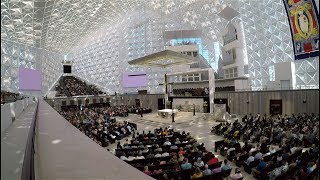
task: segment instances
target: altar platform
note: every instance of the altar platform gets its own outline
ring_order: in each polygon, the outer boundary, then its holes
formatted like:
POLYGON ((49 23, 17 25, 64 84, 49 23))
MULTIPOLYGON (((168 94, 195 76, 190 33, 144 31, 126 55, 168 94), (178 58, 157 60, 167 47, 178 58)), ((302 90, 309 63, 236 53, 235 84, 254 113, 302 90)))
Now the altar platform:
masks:
POLYGON ((170 119, 173 113, 175 117, 176 117, 179 111, 178 109, 161 109, 163 110, 158 110, 158 116, 162 118, 169 118, 170 116, 170 119))

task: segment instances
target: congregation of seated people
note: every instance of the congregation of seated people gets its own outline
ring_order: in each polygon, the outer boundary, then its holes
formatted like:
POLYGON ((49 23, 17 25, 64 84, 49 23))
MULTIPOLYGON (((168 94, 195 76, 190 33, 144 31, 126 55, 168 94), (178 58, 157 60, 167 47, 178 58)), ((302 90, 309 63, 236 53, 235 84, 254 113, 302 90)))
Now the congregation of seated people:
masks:
POLYGON ((127 117, 129 112, 128 107, 125 105, 121 105, 117 106, 112 106, 96 107, 85 107, 86 111, 91 112, 95 112, 101 114, 107 115, 109 117, 119 116, 122 117, 127 117))
POLYGON ((238 167, 244 166, 244 170, 258 179, 312 179, 318 174, 319 160, 319 149, 317 145, 319 144, 319 118, 313 114, 301 114, 289 116, 285 115, 284 117, 278 116, 267 117, 266 115, 262 116, 258 114, 255 117, 251 115, 243 117, 241 123, 237 120, 232 123, 221 123, 211 129, 213 133, 224 136, 224 140, 215 142, 215 151, 220 150, 220 154, 227 157, 230 161, 234 161, 238 167), (240 140, 245 141, 241 147, 240 140))
POLYGON ((79 108, 71 107, 73 108, 65 108, 59 113, 63 116, 73 125, 85 134, 90 138, 103 147, 109 146, 109 143, 115 143, 116 141, 128 136, 136 130, 137 128, 136 124, 127 122, 128 121, 121 122, 117 122, 115 118, 103 113, 95 111, 86 107, 82 112, 79 108))
POLYGON ((9 92, 5 91, 1 91, 1 104, 9 103, 14 102, 18 100, 21 100, 25 98, 25 97, 21 95, 18 93, 9 92))
MULTIPOLYGON (((211 152, 207 151, 203 143, 199 144, 189 133, 176 131, 168 127, 164 128, 160 128, 156 129, 152 132, 145 133, 145 132, 133 134, 131 142, 126 141, 122 146, 119 142, 115 151, 115 155, 129 164, 142 171, 146 174, 156 179, 222 179, 229 176, 232 170, 227 160, 224 163, 222 167, 222 162, 211 152)), ((229 177, 236 177, 233 179, 241 179, 243 174, 237 169, 234 174, 229 177)))
POLYGON ((104 93, 99 90, 99 89, 92 85, 89 85, 83 81, 80 80, 75 77, 71 76, 62 76, 60 80, 58 85, 57 85, 55 90, 57 91, 56 96, 70 96, 89 95, 96 95, 104 93))
POLYGON ((129 113, 140 114, 141 114, 142 111, 143 114, 150 113, 153 111, 149 108, 147 108, 135 106, 122 105, 118 105, 116 106, 110 106, 92 107, 88 107, 88 108, 100 113, 105 114, 106 114, 111 117, 116 116, 125 117, 129 115, 129 113))
POLYGON ((127 106, 129 113, 140 114, 141 114, 141 110, 143 114, 149 113, 153 112, 151 111, 153 110, 147 107, 132 106, 127 106))

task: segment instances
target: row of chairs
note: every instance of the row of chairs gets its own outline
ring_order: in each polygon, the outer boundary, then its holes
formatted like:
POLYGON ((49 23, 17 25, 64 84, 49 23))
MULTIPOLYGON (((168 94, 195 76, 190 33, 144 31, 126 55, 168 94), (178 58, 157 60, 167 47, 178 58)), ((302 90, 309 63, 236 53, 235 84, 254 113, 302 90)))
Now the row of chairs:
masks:
MULTIPOLYGON (((247 173, 251 174, 252 170, 254 170, 254 176, 258 178, 265 178, 269 172, 273 170, 276 167, 271 166, 266 167, 261 173, 257 173, 256 167, 259 163, 259 160, 255 160, 248 165, 243 163, 244 169, 247 173)), ((290 155, 286 158, 286 161, 290 162, 295 159, 302 154, 302 150, 300 150, 290 155)), ((280 152, 277 152, 275 153, 264 157, 264 161, 267 162, 271 160, 275 157, 276 157, 278 153, 281 153, 281 149, 280 152)), ((284 161, 283 159, 282 161, 284 161)))
MULTIPOLYGON (((154 174, 150 176, 158 180, 164 180, 163 175, 166 173, 170 180, 172 178, 176 180, 176 179, 189 180, 191 179, 191 177, 195 171, 195 168, 192 168, 190 169, 178 171, 172 171, 158 174, 154 174)), ((231 172, 231 168, 230 170, 222 172, 215 173, 210 175, 201 177, 202 178, 197 178, 197 180, 222 180, 229 176, 230 176, 231 172)))
MULTIPOLYGON (((188 135, 183 135, 178 133, 174 133, 172 136, 168 137, 167 137, 164 135, 154 135, 154 137, 155 137, 157 141, 161 142, 165 142, 167 138, 168 140, 169 138, 169 141, 173 143, 174 141, 175 143, 175 139, 178 138, 180 139, 180 141, 186 138, 187 136, 188 135)), ((151 140, 149 139, 142 139, 144 138, 138 140, 143 143, 148 142, 151 140)), ((135 140, 131 140, 131 143, 135 142, 133 141, 135 140)), ((148 133, 147 135, 150 139, 151 137, 148 136, 148 133)), ((138 138, 140 137, 135 137, 138 138)))

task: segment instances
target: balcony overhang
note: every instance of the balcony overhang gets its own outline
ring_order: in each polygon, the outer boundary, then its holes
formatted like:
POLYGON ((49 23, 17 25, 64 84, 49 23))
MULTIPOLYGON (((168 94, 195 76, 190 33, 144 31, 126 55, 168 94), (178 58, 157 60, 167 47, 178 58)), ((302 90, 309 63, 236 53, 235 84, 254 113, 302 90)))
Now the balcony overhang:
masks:
POLYGON ((136 65, 152 67, 160 67, 164 68, 173 66, 175 65, 190 64, 194 63, 194 57, 188 55, 173 51, 169 50, 166 50, 152 54, 139 58, 132 60, 128 62, 131 65, 136 65))

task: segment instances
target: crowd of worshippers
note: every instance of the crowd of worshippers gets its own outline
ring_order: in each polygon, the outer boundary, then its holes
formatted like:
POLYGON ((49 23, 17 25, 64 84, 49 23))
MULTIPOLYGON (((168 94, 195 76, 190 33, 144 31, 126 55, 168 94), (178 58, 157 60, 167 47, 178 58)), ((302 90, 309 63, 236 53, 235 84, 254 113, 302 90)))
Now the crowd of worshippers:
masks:
POLYGON ((68 76, 64 78, 64 83, 67 89, 71 95, 71 96, 82 95, 94 95, 97 90, 98 93, 98 90, 92 86, 87 85, 84 81, 79 80, 76 78, 72 76, 68 76))
POLYGON ((153 110, 147 107, 131 106, 126 106, 128 110, 129 113, 139 114, 143 113, 144 114, 153 112, 151 111, 153 110))
POLYGON ((15 101, 24 99, 25 97, 17 93, 14 93, 5 91, 1 91, 1 104, 13 102, 15 102, 15 101))
POLYGON ((109 143, 115 143, 117 139, 118 141, 125 137, 128 137, 132 133, 134 133, 137 128, 136 124, 125 121, 123 122, 117 122, 115 118, 103 113, 97 112, 91 109, 86 108, 82 111, 77 108, 69 108, 62 111, 59 113, 62 115, 73 125, 85 134, 94 141, 103 147, 109 146, 109 143))
POLYGON ((62 85, 59 84, 55 86, 55 90, 56 92, 55 96, 58 97, 63 96, 67 96, 67 94, 65 92, 64 87, 63 89, 62 85))
POLYGON ((319 117, 312 114, 301 114, 289 116, 274 116, 270 117, 258 115, 254 116, 250 115, 242 118, 241 123, 237 120, 232 123, 222 123, 212 128, 212 132, 218 135, 223 135, 225 139, 221 141, 215 142, 215 151, 220 150, 220 154, 226 156, 231 161, 235 161, 238 167, 243 166, 246 172, 251 173, 259 179, 311 179, 318 175, 319 163, 319 149, 317 145, 319 144, 319 117), (244 141, 244 145, 240 146, 240 140, 244 141))
MULTIPOLYGON (((81 107, 82 110, 83 108, 85 112, 91 114, 89 115, 94 114, 91 116, 97 116, 102 114, 107 116, 110 117, 118 116, 123 117, 127 117, 129 112, 128 107, 125 105, 118 105, 120 106, 115 106, 97 107, 81 107)), ((94 117, 97 118, 99 117, 94 117)))
POLYGON ((63 76, 60 83, 56 86, 56 90, 57 92, 56 96, 68 96, 65 91, 67 91, 71 96, 86 95, 97 95, 102 93, 99 89, 92 85, 89 85, 82 81, 72 76, 63 76), (62 87, 63 86, 65 87, 62 87))
POLYGON ((110 117, 118 116, 123 117, 127 117, 129 113, 139 114, 143 113, 143 114, 152 112, 153 111, 149 108, 140 107, 134 106, 123 105, 119 105, 117 106, 113 106, 95 107, 87 107, 81 106, 80 109, 84 109, 87 111, 94 110, 92 111, 97 112, 101 114, 105 114, 109 116, 110 117))
POLYGON ((116 156, 148 175, 156 179, 193 179, 210 176, 215 179, 221 179, 224 177, 229 177, 233 179, 242 179, 242 175, 240 170, 236 169, 234 174, 230 175, 232 169, 227 160, 223 163, 211 152, 207 151, 203 143, 199 144, 189 133, 176 131, 168 127, 164 128, 160 128, 156 129, 152 132, 145 133, 145 132, 133 134, 131 142, 129 144, 128 140, 122 145, 118 142, 115 154, 116 156))

